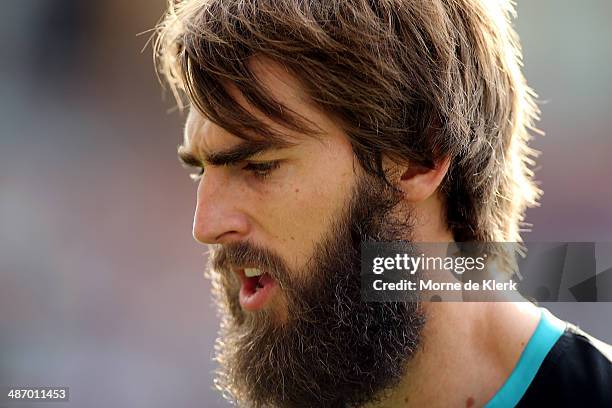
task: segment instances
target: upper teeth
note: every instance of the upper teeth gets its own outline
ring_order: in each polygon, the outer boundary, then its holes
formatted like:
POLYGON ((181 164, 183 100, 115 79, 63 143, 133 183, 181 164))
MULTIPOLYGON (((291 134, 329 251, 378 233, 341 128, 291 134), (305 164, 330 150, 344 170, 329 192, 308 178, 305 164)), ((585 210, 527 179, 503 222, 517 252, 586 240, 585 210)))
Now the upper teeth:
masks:
POLYGON ((258 268, 245 268, 244 271, 246 276, 249 277, 253 277, 262 275, 262 271, 258 268))

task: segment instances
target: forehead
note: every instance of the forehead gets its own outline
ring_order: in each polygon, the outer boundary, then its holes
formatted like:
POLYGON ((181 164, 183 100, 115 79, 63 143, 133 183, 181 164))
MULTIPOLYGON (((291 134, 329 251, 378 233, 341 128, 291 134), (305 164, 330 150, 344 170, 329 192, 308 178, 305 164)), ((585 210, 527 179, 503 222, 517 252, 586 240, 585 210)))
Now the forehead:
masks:
MULTIPOLYGON (((299 81, 283 66, 271 60, 262 58, 253 58, 248 65, 259 83, 273 100, 315 125, 317 132, 322 130, 319 125, 324 114, 311 103, 299 81)), ((241 139, 221 130, 200 113, 195 107, 191 106, 186 123, 184 137, 185 146, 203 143, 208 144, 221 136, 229 142, 238 143, 241 139), (214 128, 215 132, 210 131, 214 128)), ((242 94, 229 82, 224 82, 224 86, 232 98, 247 111, 259 120, 280 134, 285 135, 290 142, 298 142, 304 135, 286 128, 273 121, 261 112, 256 110, 247 102, 242 94)))

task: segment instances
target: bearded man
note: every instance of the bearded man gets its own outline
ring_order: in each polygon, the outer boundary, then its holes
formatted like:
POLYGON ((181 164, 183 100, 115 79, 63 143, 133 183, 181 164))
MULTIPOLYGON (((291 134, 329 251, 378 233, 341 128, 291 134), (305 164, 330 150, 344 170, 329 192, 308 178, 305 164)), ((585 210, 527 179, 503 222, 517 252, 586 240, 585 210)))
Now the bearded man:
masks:
POLYGON ((527 145, 537 112, 532 93, 521 74, 519 44, 509 22, 512 10, 509 4, 472 0, 379 0, 186 0, 171 4, 157 36, 158 66, 180 102, 190 106, 180 160, 199 169, 194 237, 211 248, 211 277, 222 321, 217 347, 218 375, 216 387, 241 407, 407 407, 490 406, 603 406, 612 403, 610 348, 530 302, 364 302, 360 290, 360 245, 364 242, 517 242, 525 209, 539 198, 530 169, 533 153, 527 145))

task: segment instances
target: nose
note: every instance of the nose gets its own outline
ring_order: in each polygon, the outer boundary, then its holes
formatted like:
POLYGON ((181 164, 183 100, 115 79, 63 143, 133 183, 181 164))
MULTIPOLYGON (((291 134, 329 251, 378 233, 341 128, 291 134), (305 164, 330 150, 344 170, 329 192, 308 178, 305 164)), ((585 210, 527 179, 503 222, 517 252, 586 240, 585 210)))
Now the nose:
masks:
POLYGON ((197 199, 193 228, 193 236, 199 242, 205 244, 225 244, 242 240, 248 235, 249 225, 246 214, 240 209, 240 204, 243 200, 240 196, 239 189, 230 188, 228 178, 223 176, 223 169, 210 166, 202 177, 198 186, 197 199))

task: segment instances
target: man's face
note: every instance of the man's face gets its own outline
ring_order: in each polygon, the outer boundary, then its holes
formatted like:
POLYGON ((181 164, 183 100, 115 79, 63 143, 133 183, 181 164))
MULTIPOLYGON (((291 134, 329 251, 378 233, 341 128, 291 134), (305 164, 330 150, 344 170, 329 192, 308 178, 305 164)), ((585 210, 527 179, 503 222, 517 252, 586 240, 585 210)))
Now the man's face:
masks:
MULTIPOLYGON (((194 223, 194 236, 198 241, 208 244, 226 244, 247 241, 277 253, 293 271, 302 269, 313 253, 314 247, 346 204, 356 180, 355 170, 358 166, 347 138, 331 119, 299 100, 286 74, 279 80, 274 80, 274 96, 317 124, 323 131, 323 135, 317 138, 282 129, 291 145, 279 147, 275 146, 230 165, 206 165, 205 173, 199 182, 194 223)), ((234 149, 246 145, 245 141, 229 133, 192 110, 186 128, 189 150, 204 157, 234 149)), ((243 299, 243 308, 251 311, 273 308, 281 319, 284 315, 282 291, 275 290, 264 301, 243 299)), ((283 72, 271 72, 269 76, 281 76, 283 72)))
POLYGON ((398 210, 402 201, 396 191, 362 172, 346 136, 333 120, 306 102, 296 81, 274 64, 259 64, 256 73, 274 98, 318 126, 322 136, 315 138, 284 129, 289 144, 263 150, 253 147, 192 111, 187 124, 185 150, 209 164, 200 180, 193 235, 203 243, 214 244, 211 261, 215 296, 219 304, 222 320, 217 359, 221 365, 218 387, 251 406, 335 406, 366 401, 401 378, 405 364, 416 347, 423 319, 417 304, 387 304, 365 303, 360 300, 360 278, 359 247, 363 240, 387 240, 410 239, 410 215, 398 210), (246 158, 244 151, 260 151, 246 158))

